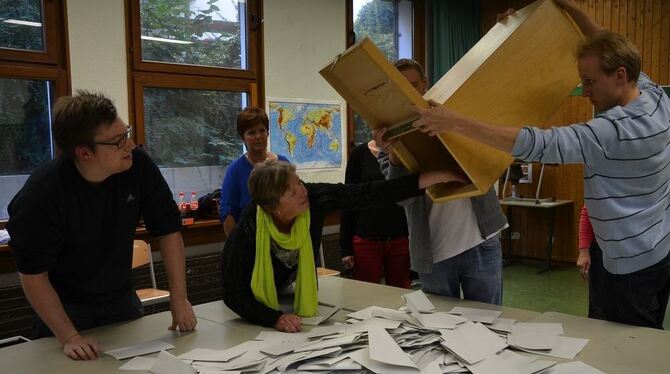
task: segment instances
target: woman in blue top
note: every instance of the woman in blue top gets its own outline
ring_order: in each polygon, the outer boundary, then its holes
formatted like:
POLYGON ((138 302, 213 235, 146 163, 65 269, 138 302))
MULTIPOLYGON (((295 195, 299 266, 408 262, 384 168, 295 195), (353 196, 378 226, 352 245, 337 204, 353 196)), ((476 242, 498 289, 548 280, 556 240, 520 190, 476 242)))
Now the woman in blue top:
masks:
POLYGON ((247 152, 231 164, 227 169, 222 183, 220 205, 220 219, 227 238, 236 225, 242 210, 251 200, 247 184, 249 176, 255 164, 268 160, 275 160, 290 161, 285 157, 268 151, 267 146, 269 131, 269 120, 263 109, 253 107, 245 109, 238 114, 236 124, 237 132, 244 142, 247 152))

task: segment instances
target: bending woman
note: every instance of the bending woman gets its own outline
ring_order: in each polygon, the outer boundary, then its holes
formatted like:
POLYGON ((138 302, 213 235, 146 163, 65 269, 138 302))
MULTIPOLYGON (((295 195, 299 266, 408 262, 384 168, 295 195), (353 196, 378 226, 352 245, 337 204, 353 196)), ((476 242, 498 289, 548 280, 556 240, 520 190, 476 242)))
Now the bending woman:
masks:
POLYGON ((256 166, 249 177, 249 189, 253 203, 248 205, 242 213, 238 224, 225 244, 222 259, 223 302, 246 321, 287 332, 301 331, 301 317, 314 316, 317 312, 317 284, 314 257, 319 247, 325 214, 341 209, 361 209, 417 196, 423 193, 422 189, 437 183, 464 182, 463 178, 450 172, 430 172, 412 175, 388 181, 377 181, 355 185, 301 182, 292 164, 279 161, 266 161, 256 166), (290 285, 295 279, 294 313, 280 311, 276 292, 290 285))

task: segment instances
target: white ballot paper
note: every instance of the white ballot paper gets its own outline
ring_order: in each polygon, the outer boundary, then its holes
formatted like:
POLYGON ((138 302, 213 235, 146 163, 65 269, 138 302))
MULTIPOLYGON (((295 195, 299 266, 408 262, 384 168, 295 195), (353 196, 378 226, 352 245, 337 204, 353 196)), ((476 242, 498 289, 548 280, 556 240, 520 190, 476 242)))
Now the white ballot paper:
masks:
POLYGON ((407 315, 407 313, 398 310, 376 306, 371 306, 366 308, 359 311, 348 314, 345 316, 360 320, 365 320, 373 317, 374 316, 382 316, 388 319, 394 319, 403 320, 407 315), (391 318, 388 316, 398 316, 395 318, 391 318))
POLYGON ((403 295, 403 297, 407 303, 411 300, 411 301, 418 311, 424 313, 430 313, 434 311, 435 307, 421 290, 419 290, 403 295))
POLYGON ((119 366, 119 370, 130 371, 149 371, 154 364, 156 360, 155 358, 138 356, 133 358, 120 367, 119 366))
POLYGON ((351 334, 364 332, 368 331, 372 327, 380 327, 384 329, 390 329, 392 330, 398 328, 402 322, 395 320, 391 320, 380 318, 376 318, 374 317, 369 319, 361 321, 358 321, 352 324, 345 325, 345 330, 346 334, 351 334))
POLYGON ((512 325, 514 325, 516 321, 513 319, 502 318, 498 318, 489 326, 489 329, 499 332, 506 333, 510 333, 512 328, 512 325))
POLYGON ((155 363, 150 370, 151 373, 158 374, 196 374, 196 369, 173 355, 165 351, 161 351, 158 356, 155 363))
POLYGON ((574 359, 577 354, 582 350, 589 340, 587 339, 578 338, 561 336, 557 336, 555 345, 553 346, 551 350, 533 350, 520 347, 516 348, 532 353, 568 359, 574 359))
POLYGON ((558 335, 539 332, 525 331, 523 332, 513 332, 507 336, 507 343, 511 346, 534 350, 550 350, 556 346, 558 339, 558 335))
POLYGON ((573 362, 564 363, 556 365, 543 372, 542 374, 605 374, 605 373, 584 363, 580 361, 575 361, 573 362))
POLYGON ((306 364, 303 364, 297 367, 297 371, 305 371, 309 372, 318 371, 325 371, 348 370, 361 370, 362 366, 351 359, 345 356, 339 361, 330 365, 323 363, 323 361, 317 361, 313 360, 306 364))
POLYGON ((306 344, 301 347, 295 348, 293 352, 303 352, 319 350, 327 348, 354 344, 359 338, 361 334, 353 334, 349 335, 345 335, 326 340, 320 340, 306 344))
POLYGON ((267 341, 286 342, 300 340, 305 340, 304 334, 300 333, 288 333, 276 331, 261 331, 255 339, 255 340, 260 341, 267 341))
POLYGON ((419 373, 419 370, 408 367, 396 366, 377 361, 370 357, 370 348, 364 348, 357 351, 350 353, 349 357, 358 363, 374 373, 393 374, 398 374, 419 373))
POLYGON ((503 313, 500 311, 491 310, 475 308, 459 307, 455 307, 447 313, 453 314, 457 314, 462 316, 473 322, 480 322, 490 324, 495 322, 495 320, 503 313))
POLYGON ((347 324, 337 323, 331 326, 317 327, 312 328, 308 333, 305 333, 305 338, 310 339, 322 338, 326 336, 341 335, 346 333, 347 324))
POLYGON ((145 342, 131 346, 116 349, 104 352, 105 353, 119 360, 142 355, 159 352, 164 350, 173 349, 174 347, 173 345, 159 340, 155 340, 151 341, 145 342))
POLYGON ((512 326, 511 331, 513 333, 521 333, 528 332, 544 334, 562 335, 564 332, 562 325, 562 323, 554 323, 532 322, 518 322, 512 326))
POLYGON ((522 374, 532 374, 537 373, 556 364, 554 361, 543 360, 539 360, 531 356, 520 355, 508 349, 501 351, 497 356, 499 357, 511 365, 522 374))
POLYGON ((443 340, 442 345, 455 355, 459 357, 471 365, 491 356, 502 350, 508 346, 503 339, 479 323, 466 322, 454 330, 440 330, 443 340))
MULTIPOLYGON (((412 317, 423 327, 427 329, 455 329, 458 324, 468 321, 463 317, 447 313, 439 312, 426 314, 422 314, 419 307, 414 303, 418 302, 421 303, 421 297, 406 297, 406 305, 409 310, 412 317)), ((409 294, 405 296, 412 295, 409 294)))
POLYGON ((305 341, 294 341, 290 342, 282 342, 272 345, 267 346, 260 349, 260 351, 268 355, 276 357, 286 354, 293 351, 295 349, 303 346, 308 343, 305 341))
POLYGON ((301 319, 303 325, 310 326, 315 326, 320 324, 324 322, 330 318, 341 309, 342 305, 338 304, 339 305, 333 306, 318 305, 318 315, 313 317, 305 317, 301 319))
POLYGON ((421 322, 424 327, 430 329, 455 329, 458 325, 467 321, 465 317, 460 316, 442 312, 436 312, 429 314, 421 314, 421 322))
POLYGON ((236 359, 229 362, 194 362, 193 365, 197 370, 198 372, 202 372, 203 370, 207 370, 211 371, 215 370, 226 371, 249 371, 251 372, 261 370, 265 364, 265 360, 261 359, 252 361, 246 360, 240 360, 236 359))
POLYGON ((492 355, 485 359, 480 361, 473 365, 467 365, 467 368, 474 374, 522 374, 522 372, 518 370, 512 364, 507 361, 503 359, 498 355, 492 355))
POLYGON ((243 354, 245 351, 227 349, 229 350, 218 350, 202 348, 196 348, 177 357, 182 360, 205 361, 225 362, 230 360, 243 354))
POLYGON ((406 354, 396 343, 391 336, 387 333, 385 329, 378 327, 371 327, 368 331, 369 348, 370 352, 370 358, 377 361, 396 366, 402 366, 416 369, 416 365, 412 361, 409 355, 406 354))

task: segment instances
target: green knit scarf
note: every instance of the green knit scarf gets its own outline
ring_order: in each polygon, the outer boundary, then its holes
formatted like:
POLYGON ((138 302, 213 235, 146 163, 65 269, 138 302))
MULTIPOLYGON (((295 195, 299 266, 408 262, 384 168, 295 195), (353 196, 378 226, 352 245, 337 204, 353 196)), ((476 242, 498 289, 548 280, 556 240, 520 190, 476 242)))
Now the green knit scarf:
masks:
POLYGON ((298 270, 294 300, 294 311, 298 316, 309 317, 316 315, 318 311, 318 305, 316 275, 311 238, 309 230, 310 224, 310 214, 309 209, 297 216, 289 234, 280 233, 269 215, 258 205, 256 219, 257 223, 256 234, 256 256, 251 281, 251 286, 255 299, 278 311, 279 307, 270 250, 270 241, 271 237, 281 248, 289 250, 299 250, 298 261, 298 270))

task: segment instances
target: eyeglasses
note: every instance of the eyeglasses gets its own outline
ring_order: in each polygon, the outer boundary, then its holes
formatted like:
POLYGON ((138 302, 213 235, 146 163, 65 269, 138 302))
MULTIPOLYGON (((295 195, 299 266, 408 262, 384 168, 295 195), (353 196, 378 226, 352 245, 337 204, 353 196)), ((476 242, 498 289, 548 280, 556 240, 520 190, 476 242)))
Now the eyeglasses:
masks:
POLYGON ((116 146, 118 149, 122 149, 125 145, 127 141, 132 135, 133 127, 131 126, 127 126, 126 134, 122 136, 118 141, 114 142, 95 142, 95 144, 104 145, 116 146))

